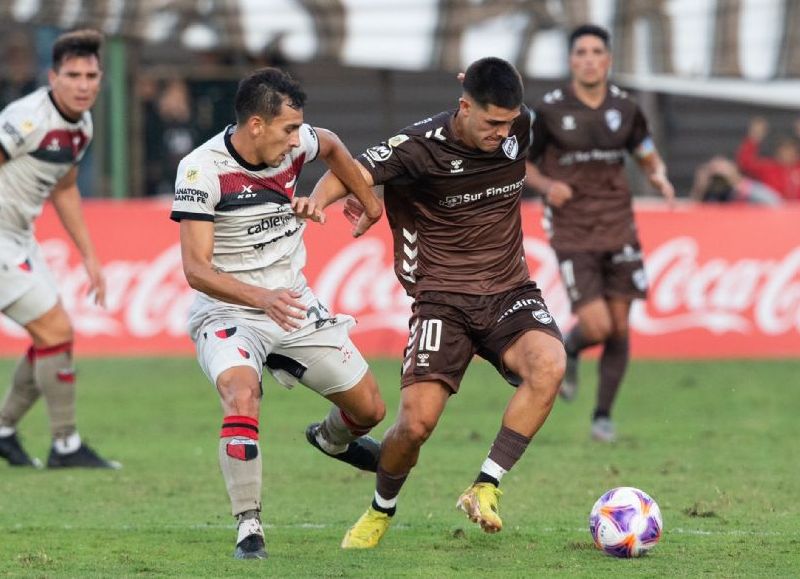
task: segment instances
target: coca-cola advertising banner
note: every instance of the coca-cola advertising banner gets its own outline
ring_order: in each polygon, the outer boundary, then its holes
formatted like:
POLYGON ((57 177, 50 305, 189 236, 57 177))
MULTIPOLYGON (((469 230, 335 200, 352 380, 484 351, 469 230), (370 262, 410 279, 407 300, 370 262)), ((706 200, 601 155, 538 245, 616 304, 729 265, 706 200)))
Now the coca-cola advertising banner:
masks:
MULTIPOLYGON (((635 304, 631 318, 633 355, 658 358, 747 357, 787 357, 800 355, 800 207, 776 210, 742 207, 705 207, 689 205, 670 210, 657 207, 639 207, 637 216, 651 288, 649 300, 635 304)), ((168 219, 170 203, 153 201, 92 201, 84 203, 84 212, 105 271, 108 286, 106 309, 94 306, 86 295, 86 277, 77 254, 49 206, 37 223, 37 235, 75 326, 78 354, 119 355, 193 354, 193 347, 186 333, 187 310, 195 294, 187 285, 182 272, 178 236, 179 226, 168 219)), ((385 219, 362 238, 352 239, 349 225, 336 207, 331 207, 326 225, 309 224, 305 234, 308 251, 307 277, 316 294, 334 311, 352 314, 358 321, 352 338, 367 356, 400 356, 405 345, 410 302, 393 274, 391 239, 385 219)), ((540 205, 534 203, 523 205, 525 249, 532 278, 540 284, 553 315, 564 330, 574 323, 553 254, 542 231, 540 205)), ((19 355, 29 343, 23 330, 3 316, 0 320, 0 355, 19 355)))

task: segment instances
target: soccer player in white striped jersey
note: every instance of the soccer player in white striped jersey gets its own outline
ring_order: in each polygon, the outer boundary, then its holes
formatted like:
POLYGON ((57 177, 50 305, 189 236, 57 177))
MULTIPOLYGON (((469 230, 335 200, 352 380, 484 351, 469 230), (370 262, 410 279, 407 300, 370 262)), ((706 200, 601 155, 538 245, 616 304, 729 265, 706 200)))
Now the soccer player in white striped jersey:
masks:
POLYGON ((307 219, 324 222, 324 214, 307 198, 294 196, 302 167, 319 156, 367 208, 368 218, 353 231, 357 236, 382 215, 382 207, 343 144, 332 132, 305 124, 303 114, 305 95, 292 77, 273 67, 253 72, 240 83, 235 100, 236 122, 186 156, 179 164, 171 219, 179 221, 183 268, 189 284, 199 292, 190 312, 189 332, 196 345, 199 364, 220 395, 223 413, 218 457, 238 528, 234 558, 263 559, 267 556, 260 518, 262 467, 258 438, 262 372, 265 367, 281 385, 292 388, 298 381, 331 401, 333 406, 323 421, 308 428, 305 437, 321 452, 364 470, 376 471, 380 445, 365 434, 386 414, 375 380, 363 358, 348 337, 354 321, 350 316, 329 312, 308 287, 303 272, 306 255, 302 237, 307 219))
POLYGON ((21 447, 16 430, 17 424, 42 394, 47 405, 53 441, 47 463, 48 468, 78 467, 119 468, 119 463, 103 459, 82 441, 76 427, 75 410, 75 373, 72 360, 73 331, 70 320, 59 298, 57 289, 34 236, 33 223, 40 214, 45 201, 51 201, 63 225, 83 258, 90 288, 98 304, 103 305, 105 288, 102 272, 82 216, 77 180, 78 166, 92 138, 91 109, 99 92, 102 73, 98 57, 103 35, 93 30, 79 30, 60 36, 53 45, 49 85, 13 102, 0 112, 0 311, 26 329, 32 340, 32 345, 18 363, 11 384, 0 409, 0 456, 16 467, 38 465, 21 447))

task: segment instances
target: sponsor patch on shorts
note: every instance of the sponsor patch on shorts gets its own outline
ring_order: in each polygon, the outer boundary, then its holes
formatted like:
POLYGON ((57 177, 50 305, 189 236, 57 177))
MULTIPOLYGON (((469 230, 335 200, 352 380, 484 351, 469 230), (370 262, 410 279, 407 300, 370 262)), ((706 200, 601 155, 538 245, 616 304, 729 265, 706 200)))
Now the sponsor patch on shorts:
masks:
POLYGON ((543 309, 533 310, 532 315, 534 319, 543 324, 550 324, 553 320, 553 319, 549 312, 543 309))

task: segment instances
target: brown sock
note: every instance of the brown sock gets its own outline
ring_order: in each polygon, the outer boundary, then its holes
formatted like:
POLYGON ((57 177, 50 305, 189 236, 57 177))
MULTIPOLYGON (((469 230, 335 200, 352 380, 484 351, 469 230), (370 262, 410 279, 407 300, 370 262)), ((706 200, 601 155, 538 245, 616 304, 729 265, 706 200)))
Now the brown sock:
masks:
POLYGON ((323 437, 329 444, 336 446, 345 446, 356 439, 368 433, 372 427, 365 427, 354 422, 351 417, 337 406, 333 406, 324 420, 321 424, 320 430, 323 437))
POLYGON ((611 410, 625 372, 629 358, 629 338, 625 337, 611 337, 605 341, 599 365, 599 384, 597 404, 594 415, 595 419, 601 416, 610 417, 611 410))
POLYGON ((488 482, 498 486, 504 474, 510 470, 522 456, 530 443, 531 439, 520 434, 503 425, 495 439, 475 483, 488 482))
POLYGON ((0 426, 14 427, 41 395, 41 391, 37 388, 34 378, 33 362, 34 358, 34 350, 32 345, 26 353, 17 363, 12 379, 12 384, 7 392, 0 411, 0 426))
POLYGON ((578 356, 583 349, 593 346, 595 344, 584 337, 581 330, 580 325, 575 325, 568 334, 564 342, 567 354, 571 356, 578 356))
POLYGON ((45 399, 50 419, 51 432, 54 439, 65 438, 76 432, 75 405, 75 372, 72 362, 72 341, 55 346, 44 348, 36 348, 33 366, 35 380, 45 399))
POLYGON ((219 447, 219 461, 232 507, 232 514, 236 516, 243 512, 252 510, 261 511, 262 467, 262 460, 258 442, 258 419, 242 416, 226 416, 223 421, 219 447))
POLYGON ((388 473, 379 466, 377 471, 376 480, 376 490, 372 505, 374 509, 392 516, 395 514, 396 508, 397 497, 409 474, 408 472, 399 474, 388 473))

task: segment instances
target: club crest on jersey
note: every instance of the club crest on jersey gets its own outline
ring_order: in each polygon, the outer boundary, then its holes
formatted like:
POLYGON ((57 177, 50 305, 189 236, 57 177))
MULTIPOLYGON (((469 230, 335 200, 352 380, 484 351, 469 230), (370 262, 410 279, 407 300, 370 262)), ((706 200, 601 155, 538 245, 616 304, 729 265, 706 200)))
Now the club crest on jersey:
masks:
POLYGON ((507 138, 503 141, 502 146, 503 151, 508 158, 512 160, 516 159, 518 151, 518 143, 515 135, 514 135, 507 138))
POLYGON ((569 131, 576 129, 576 124, 574 116, 570 115, 563 115, 561 125, 562 130, 569 131))
POLYGON ((367 155, 373 160, 377 162, 382 162, 388 160, 392 153, 392 147, 385 145, 379 145, 368 148, 366 151, 367 155))
POLYGON ((616 132, 620 128, 622 119, 620 110, 614 109, 610 109, 605 111, 605 119, 608 126, 612 131, 616 132))

